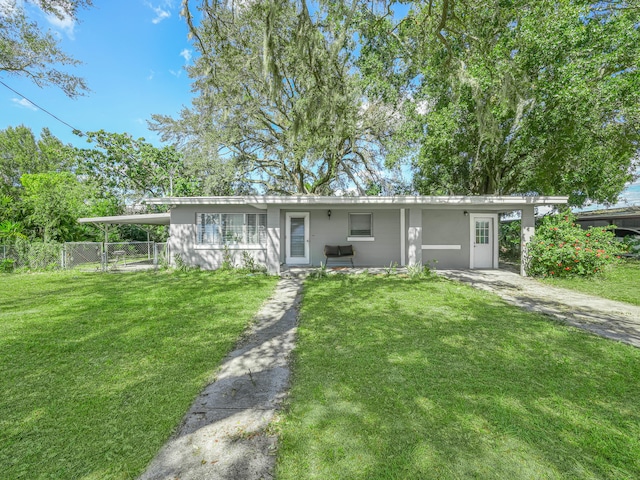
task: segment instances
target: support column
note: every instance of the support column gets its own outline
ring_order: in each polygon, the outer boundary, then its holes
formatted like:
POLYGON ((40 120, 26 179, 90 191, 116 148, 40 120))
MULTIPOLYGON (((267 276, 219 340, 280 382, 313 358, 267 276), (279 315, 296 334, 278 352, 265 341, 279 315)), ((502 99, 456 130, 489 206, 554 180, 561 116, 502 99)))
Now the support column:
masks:
POLYGON ((422 265, 422 209, 414 208, 409 209, 408 247, 408 265, 422 265))
POLYGON ((267 234, 266 257, 266 264, 268 273, 275 275, 280 275, 280 269, 280 214, 281 208, 269 206, 267 209, 267 234))
POLYGON ((401 267, 407 266, 406 265, 406 220, 405 209, 401 207, 400 212, 400 257, 401 261, 400 263, 401 267))
POLYGON ((528 205, 522 208, 521 213, 521 268, 520 272, 522 276, 526 276, 526 272, 525 267, 528 261, 528 257, 527 246, 535 232, 535 222, 534 205, 528 205))

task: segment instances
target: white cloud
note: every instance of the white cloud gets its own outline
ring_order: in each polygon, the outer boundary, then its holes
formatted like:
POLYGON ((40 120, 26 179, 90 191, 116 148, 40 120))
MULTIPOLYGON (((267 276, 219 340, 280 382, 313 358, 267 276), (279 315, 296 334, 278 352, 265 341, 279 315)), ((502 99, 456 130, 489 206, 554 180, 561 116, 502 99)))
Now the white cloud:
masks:
POLYGON ((180 56, 184 58, 186 64, 187 62, 187 65, 190 61, 192 57, 192 51, 188 49, 184 48, 180 53, 180 56))
POLYGON ((147 80, 153 80, 154 76, 155 76, 155 72, 152 70, 150 70, 150 72, 148 76, 147 75, 147 80))
POLYGON ((176 70, 169 70, 169 73, 174 76, 178 78, 181 76, 182 72, 182 70, 174 71, 176 70))
POLYGON ((12 102, 16 105, 22 108, 26 108, 31 110, 36 111, 39 109, 32 104, 32 103, 25 99, 24 98, 20 99, 16 98, 11 98, 12 102))
POLYGON ((60 16, 53 14, 47 14, 46 17, 47 21, 56 29, 64 32, 71 40, 75 40, 75 32, 74 32, 76 23, 74 18, 65 13, 60 7, 55 7, 58 11, 60 16))
POLYGON ((173 7, 173 0, 165 0, 160 2, 157 6, 149 2, 145 2, 145 5, 155 12, 155 16, 152 20, 152 24, 157 24, 166 19, 171 17, 171 10, 173 7))
POLYGON ((156 16, 152 21, 152 23, 157 24, 161 22, 163 20, 170 17, 171 13, 166 10, 164 10, 160 7, 156 7, 158 8, 154 8, 155 14, 156 12, 156 16))

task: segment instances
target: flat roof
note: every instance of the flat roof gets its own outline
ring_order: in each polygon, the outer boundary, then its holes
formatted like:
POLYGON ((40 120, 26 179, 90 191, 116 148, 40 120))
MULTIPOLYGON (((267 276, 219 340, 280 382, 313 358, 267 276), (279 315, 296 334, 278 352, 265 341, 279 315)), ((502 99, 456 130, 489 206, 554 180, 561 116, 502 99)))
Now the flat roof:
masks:
POLYGON ((392 205, 453 206, 485 206, 515 208, 526 205, 552 205, 565 204, 569 201, 567 196, 495 196, 491 195, 477 196, 331 196, 294 195, 292 196, 225 196, 179 197, 162 197, 145 199, 145 203, 152 205, 249 205, 265 208, 269 205, 298 206, 336 206, 371 205, 388 206, 392 205))
POLYGON ((157 225, 170 225, 170 212, 165 213, 147 214, 120 215, 118 216, 90 217, 77 219, 79 223, 94 223, 117 224, 157 225))
POLYGON ((602 220, 626 218, 636 218, 640 217, 640 207, 636 206, 630 206, 630 207, 610 209, 606 210, 598 210, 579 212, 576 213, 577 219, 586 221, 589 220, 602 220))

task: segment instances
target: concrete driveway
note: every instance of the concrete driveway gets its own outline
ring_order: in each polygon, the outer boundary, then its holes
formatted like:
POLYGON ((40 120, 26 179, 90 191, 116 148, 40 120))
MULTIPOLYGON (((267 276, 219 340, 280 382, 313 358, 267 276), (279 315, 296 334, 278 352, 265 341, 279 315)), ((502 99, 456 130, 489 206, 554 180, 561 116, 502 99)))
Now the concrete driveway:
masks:
POLYGON ((507 302, 527 310, 552 316, 574 326, 605 337, 640 347, 640 307, 581 293, 571 290, 550 286, 543 283, 507 270, 438 270, 438 274, 450 279, 467 283, 476 288, 496 293, 507 302))

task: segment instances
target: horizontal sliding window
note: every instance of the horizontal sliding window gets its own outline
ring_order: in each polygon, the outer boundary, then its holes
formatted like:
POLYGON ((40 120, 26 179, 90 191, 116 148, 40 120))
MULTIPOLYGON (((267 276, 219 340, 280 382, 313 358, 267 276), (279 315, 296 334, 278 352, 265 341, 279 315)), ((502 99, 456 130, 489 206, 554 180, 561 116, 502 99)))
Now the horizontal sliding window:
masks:
POLYGON ((266 244, 266 214, 208 213, 196 213, 197 233, 197 244, 206 245, 229 245, 233 244, 256 245, 262 245, 266 244))

